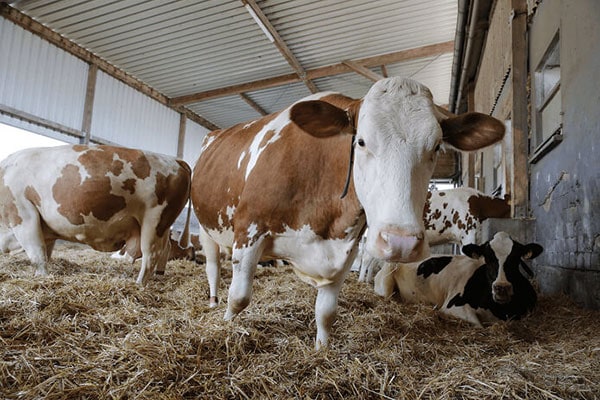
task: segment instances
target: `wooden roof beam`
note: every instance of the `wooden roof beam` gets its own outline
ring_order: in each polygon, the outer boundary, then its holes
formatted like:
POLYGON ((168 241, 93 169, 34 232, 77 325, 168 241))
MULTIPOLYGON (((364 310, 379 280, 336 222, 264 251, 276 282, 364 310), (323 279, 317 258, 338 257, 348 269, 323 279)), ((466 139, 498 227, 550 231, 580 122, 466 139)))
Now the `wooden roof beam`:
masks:
POLYGON ((249 105, 256 111, 263 116, 267 115, 268 113, 259 105, 254 101, 247 95, 243 93, 240 93, 239 96, 249 105))
POLYGON ((354 71, 363 76, 375 82, 383 78, 383 76, 378 74, 371 70, 357 63, 350 60, 345 60, 341 62, 354 71))
POLYGON ((241 0, 247 10, 268 38, 277 48, 296 73, 300 79, 309 89, 312 93, 316 93, 319 91, 312 81, 306 77, 306 72, 294 55, 285 42, 278 33, 267 17, 256 3, 255 0, 241 0))
MULTIPOLYGON (((301 81, 297 74, 289 74, 231 86, 214 89, 173 98, 169 101, 171 105, 179 105, 199 102, 205 100, 216 98, 280 86, 301 81)), ((366 67, 373 67, 381 65, 386 65, 437 55, 454 51, 454 41, 444 42, 367 58, 351 60, 356 64, 366 67)), ((313 79, 325 77, 352 72, 354 71, 347 65, 341 63, 317 68, 305 71, 308 79, 313 79)))

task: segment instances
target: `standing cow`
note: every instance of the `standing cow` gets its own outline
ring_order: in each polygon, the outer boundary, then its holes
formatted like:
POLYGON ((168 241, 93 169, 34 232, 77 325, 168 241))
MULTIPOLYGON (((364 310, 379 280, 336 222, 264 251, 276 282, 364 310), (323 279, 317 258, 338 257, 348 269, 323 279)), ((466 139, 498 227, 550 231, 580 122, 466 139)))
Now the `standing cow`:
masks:
POLYGON ((477 326, 481 326, 483 322, 491 322, 499 320, 519 319, 534 308, 537 300, 537 295, 527 276, 521 272, 520 267, 530 276, 534 275, 524 261, 537 257, 544 249, 536 243, 523 245, 515 241, 505 232, 497 232, 491 240, 482 245, 468 244, 461 249, 465 255, 432 257, 422 262, 408 264, 396 263, 385 263, 375 278, 375 292, 381 296, 389 297, 397 290, 405 302, 432 304, 444 314, 465 320, 477 326))
POLYGON ((167 156, 138 150, 109 146, 68 145, 59 147, 27 149, 7 157, 0 165, 0 249, 5 253, 21 245, 36 269, 36 275, 45 275, 47 263, 57 239, 83 243, 101 251, 115 251, 125 246, 133 250, 140 249, 143 262, 136 283, 144 285, 154 271, 163 271, 169 251, 169 228, 188 200, 191 180, 191 168, 183 161, 167 156))
POLYGON ((428 182, 432 175, 440 147, 445 144, 461 150, 475 150, 499 141, 504 135, 504 124, 491 117, 476 113, 447 117, 437 109, 427 88, 410 79, 389 78, 375 83, 364 98, 357 100, 336 93, 324 93, 313 95, 278 113, 207 135, 193 174, 192 199, 194 210, 203 229, 201 239, 207 260, 206 268, 210 287, 211 305, 216 305, 220 272, 219 246, 232 248, 233 277, 231 282, 225 319, 230 320, 242 311, 251 301, 253 276, 259 259, 278 258, 290 262, 300 279, 318 288, 315 310, 317 330, 316 347, 327 346, 342 283, 352 263, 359 239, 368 222, 367 249, 374 256, 385 260, 412 261, 424 258, 428 253, 422 217, 428 182), (348 178, 350 186, 346 196, 341 196, 348 178), (356 151, 352 165, 351 146, 356 151))
MULTIPOLYGON (((424 210, 425 236, 430 246, 448 243, 452 243, 462 246, 469 243, 477 243, 482 222, 489 218, 509 218, 511 207, 508 197, 502 198, 489 196, 475 189, 467 187, 459 187, 446 190, 436 190, 428 192, 424 210)), ((374 259, 368 254, 360 251, 356 258, 360 266, 359 281, 371 283, 374 275, 381 267, 381 263, 374 259)))

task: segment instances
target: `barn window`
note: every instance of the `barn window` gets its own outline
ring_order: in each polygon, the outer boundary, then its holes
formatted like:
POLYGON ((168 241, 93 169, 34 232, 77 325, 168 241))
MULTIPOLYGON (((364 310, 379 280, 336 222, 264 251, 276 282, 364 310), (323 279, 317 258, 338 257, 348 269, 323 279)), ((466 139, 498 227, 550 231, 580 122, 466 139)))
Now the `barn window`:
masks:
POLYGON ((544 56, 535 71, 534 76, 535 104, 535 130, 534 134, 535 144, 535 150, 531 160, 534 164, 545 154, 562 141, 562 114, 561 90, 560 45, 559 34, 557 33, 548 47, 544 56))

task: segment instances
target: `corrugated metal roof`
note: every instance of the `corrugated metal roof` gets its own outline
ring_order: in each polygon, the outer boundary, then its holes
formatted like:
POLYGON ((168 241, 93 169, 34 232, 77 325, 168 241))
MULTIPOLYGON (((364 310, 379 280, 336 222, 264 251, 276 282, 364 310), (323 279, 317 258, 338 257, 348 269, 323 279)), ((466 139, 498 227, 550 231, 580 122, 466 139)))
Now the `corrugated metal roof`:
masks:
MULTIPOLYGON (((152 0, 61 0, 57 1, 21 0, 11 2, 12 6, 139 79, 168 97, 172 98, 295 73, 294 69, 268 39, 240 0, 176 1, 152 0)), ((457 0, 306 0, 256 0, 257 4, 301 65, 306 70, 337 64, 344 60, 363 59, 453 40, 456 26, 457 0)), ((451 73, 452 52, 386 65, 388 75, 412 76, 430 87, 437 102, 447 104, 451 73)), ((226 127, 261 115, 255 110, 236 94, 185 104, 188 108, 217 125, 226 127)), ((267 112, 276 111, 310 93, 304 83, 290 83, 283 86, 254 89, 244 94, 267 112)), ((317 78, 312 81, 320 91, 334 90, 356 98, 364 95, 373 82, 355 72, 317 78)), ((373 71, 381 73, 379 67, 372 67, 373 71)))

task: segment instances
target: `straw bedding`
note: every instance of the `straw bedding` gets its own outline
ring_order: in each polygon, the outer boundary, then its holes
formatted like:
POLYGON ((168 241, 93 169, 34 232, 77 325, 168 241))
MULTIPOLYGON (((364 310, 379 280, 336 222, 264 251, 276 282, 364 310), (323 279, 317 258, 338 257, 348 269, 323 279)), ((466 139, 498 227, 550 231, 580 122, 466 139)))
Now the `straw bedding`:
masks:
MULTIPOLYGON (((208 309, 208 291, 203 266, 186 261, 170 261, 165 276, 152 280, 144 290, 134 284, 140 263, 131 265, 81 246, 59 245, 49 268, 51 277, 33 277, 33 269, 24 255, 0 255, 0 398, 11 399, 188 399, 205 398, 228 399, 501 399, 600 399, 600 312, 582 310, 563 297, 542 297, 533 315, 524 320, 498 324, 477 329, 464 322, 445 319, 428 306, 402 304, 399 299, 383 300, 351 274, 343 286, 330 349, 317 352, 313 349, 315 290, 297 279, 289 268, 258 268, 254 286, 254 298, 248 309, 233 322, 223 322, 224 304, 216 309, 208 309)), ((222 291, 223 295, 232 275, 225 265, 222 291)))

